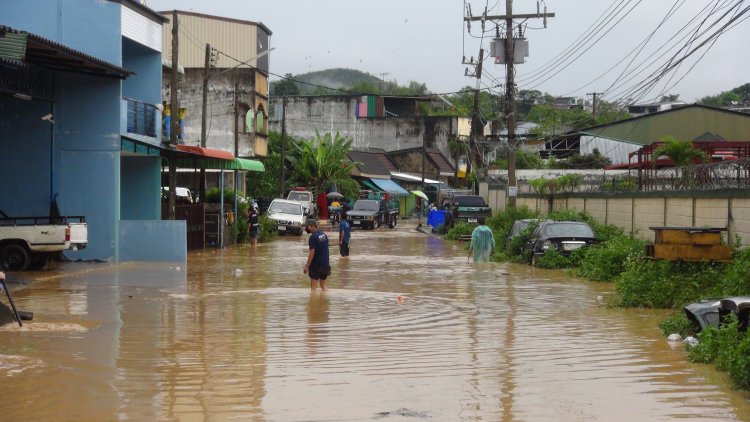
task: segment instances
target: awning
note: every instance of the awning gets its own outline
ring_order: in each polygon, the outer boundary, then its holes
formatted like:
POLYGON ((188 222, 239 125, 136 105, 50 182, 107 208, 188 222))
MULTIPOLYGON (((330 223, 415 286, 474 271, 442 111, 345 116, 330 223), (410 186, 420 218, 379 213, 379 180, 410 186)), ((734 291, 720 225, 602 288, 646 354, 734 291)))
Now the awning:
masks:
POLYGON ((395 196, 410 196, 409 192, 404 189, 392 180, 388 179, 382 179, 372 178, 371 181, 382 191, 387 192, 395 196))
MULTIPOLYGON (((404 173, 392 172, 391 174, 394 179, 400 180, 413 183, 421 183, 422 181, 421 177, 411 175, 404 173)), ((426 185, 435 187, 437 189, 445 189, 449 188, 447 184, 436 180, 425 178, 424 180, 426 185)))
POLYGON ((238 170, 258 172, 264 172, 265 170, 263 163, 261 161, 239 158, 235 158, 232 163, 233 167, 238 167, 231 169, 238 170))
POLYGON ((199 155, 208 158, 214 158, 222 160, 227 160, 231 161, 234 160, 234 155, 230 152, 214 149, 195 146, 181 145, 177 145, 177 150, 190 153, 199 155))
POLYGON ((121 67, 56 42, 31 33, 0 25, 0 57, 5 59, 39 66, 44 68, 61 71, 99 76, 124 79, 134 73, 121 67))

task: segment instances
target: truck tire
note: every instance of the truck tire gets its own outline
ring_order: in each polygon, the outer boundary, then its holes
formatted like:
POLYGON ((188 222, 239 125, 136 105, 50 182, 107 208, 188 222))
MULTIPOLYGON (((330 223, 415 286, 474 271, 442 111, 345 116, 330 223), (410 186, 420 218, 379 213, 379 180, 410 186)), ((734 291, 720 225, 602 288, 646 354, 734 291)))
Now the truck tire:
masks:
POLYGON ((44 253, 39 253, 35 254, 31 254, 31 262, 28 269, 37 270, 42 270, 46 269, 50 260, 50 254, 44 253))
POLYGON ((27 269, 31 262, 29 251, 25 246, 17 243, 12 243, 4 245, 0 249, 0 268, 6 271, 23 271, 27 269))
POLYGON ((389 228, 392 229, 396 227, 397 223, 397 216, 393 215, 392 217, 391 215, 391 219, 389 223, 389 228))

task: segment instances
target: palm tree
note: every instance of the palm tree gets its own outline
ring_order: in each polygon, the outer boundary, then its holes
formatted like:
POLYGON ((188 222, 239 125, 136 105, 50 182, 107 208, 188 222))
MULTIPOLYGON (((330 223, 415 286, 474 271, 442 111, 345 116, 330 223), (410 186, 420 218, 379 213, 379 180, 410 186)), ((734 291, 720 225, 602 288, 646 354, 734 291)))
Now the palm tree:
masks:
POLYGON ((681 187, 687 187, 688 181, 687 179, 688 175, 684 167, 697 163, 696 161, 701 163, 706 162, 708 158, 705 152, 698 149, 690 142, 680 141, 671 136, 666 136, 662 138, 663 144, 657 147, 652 154, 652 162, 655 167, 657 160, 660 156, 666 156, 671 160, 677 169, 679 176, 681 187))
POLYGON ((333 137, 329 132, 322 136, 316 130, 316 137, 296 144, 297 150, 293 161, 295 174, 299 180, 305 182, 315 189, 315 192, 320 193, 327 189, 334 184, 350 178, 350 172, 358 163, 349 160, 348 154, 351 150, 352 140, 341 136, 337 132, 333 137))

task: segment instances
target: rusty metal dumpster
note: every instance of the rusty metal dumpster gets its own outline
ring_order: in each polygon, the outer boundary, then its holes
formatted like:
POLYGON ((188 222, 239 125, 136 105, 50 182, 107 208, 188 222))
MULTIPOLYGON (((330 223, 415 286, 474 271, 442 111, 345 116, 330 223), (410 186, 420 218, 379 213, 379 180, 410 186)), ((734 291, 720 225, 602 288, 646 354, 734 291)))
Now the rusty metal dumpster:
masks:
POLYGON ((721 244, 721 232, 726 230, 722 228, 682 227, 649 227, 655 231, 655 245, 648 245, 646 249, 646 255, 656 259, 661 259, 675 261, 715 261, 722 262, 731 261, 732 248, 721 244))

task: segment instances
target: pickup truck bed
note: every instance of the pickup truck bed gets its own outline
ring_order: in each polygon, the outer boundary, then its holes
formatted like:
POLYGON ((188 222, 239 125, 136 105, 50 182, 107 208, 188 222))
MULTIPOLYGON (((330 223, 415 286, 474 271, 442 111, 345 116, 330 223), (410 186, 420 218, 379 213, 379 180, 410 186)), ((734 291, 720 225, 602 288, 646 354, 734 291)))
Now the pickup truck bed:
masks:
POLYGON ((84 216, 56 217, 9 217, 0 210, 0 269, 7 271, 21 271, 31 268, 42 268, 46 265, 50 258, 66 250, 80 250, 87 247, 87 225, 84 216))

